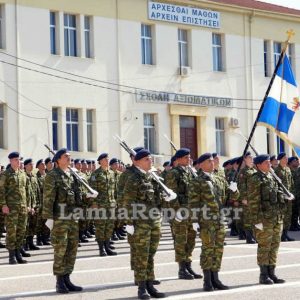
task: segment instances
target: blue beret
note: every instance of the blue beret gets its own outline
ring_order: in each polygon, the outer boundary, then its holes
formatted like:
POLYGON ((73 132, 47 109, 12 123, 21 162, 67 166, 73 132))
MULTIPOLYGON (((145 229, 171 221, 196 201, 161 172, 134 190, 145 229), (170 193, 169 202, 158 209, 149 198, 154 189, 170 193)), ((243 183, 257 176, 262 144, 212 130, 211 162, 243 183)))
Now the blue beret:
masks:
POLYGON ((225 167, 230 164, 230 160, 228 160, 223 163, 223 167, 225 167))
POLYGON ((81 163, 81 159, 78 159, 78 158, 74 160, 74 164, 76 164, 81 163))
POLYGON ((167 161, 163 163, 163 167, 165 167, 170 165, 170 161, 167 161))
POLYGON ((251 156, 251 152, 249 151, 247 151, 244 156, 245 159, 247 156, 251 156))
POLYGON ((193 166, 197 165, 198 163, 198 159, 197 159, 193 161, 193 166))
POLYGON ((267 160, 270 160, 270 156, 267 154, 261 154, 263 155, 259 155, 254 158, 254 164, 260 164, 267 160))
POLYGON ((147 149, 143 149, 139 151, 134 158, 134 160, 138 161, 139 160, 140 160, 145 157, 149 156, 151 154, 147 149))
POLYGON ((235 161, 235 163, 240 164, 242 164, 243 160, 243 156, 239 156, 241 157, 237 157, 235 161))
POLYGON ((98 161, 102 160, 103 159, 108 157, 108 153, 104 153, 100 154, 100 155, 97 160, 98 161))
POLYGON ((83 159, 81 161, 82 165, 84 163, 86 163, 86 161, 87 160, 83 159))
POLYGON ((214 158, 218 156, 218 153, 214 152, 216 153, 212 153, 212 157, 214 158))
POLYGON ((86 162, 89 166, 91 164, 91 160, 86 160, 86 162))
POLYGON ((55 163, 57 160, 58 159, 54 156, 51 161, 53 163, 55 163))
POLYGON ((198 159, 199 160, 197 160, 199 164, 203 162, 208 159, 212 158, 212 154, 210 153, 205 153, 201 155, 198 159))
POLYGON ((90 161, 93 163, 91 164, 95 164, 95 160, 90 161))
POLYGON ((26 166, 28 164, 32 163, 33 160, 30 158, 28 160, 27 158, 24 162, 24 166, 26 166))
POLYGON ((298 157, 294 156, 290 157, 289 156, 288 162, 289 164, 294 161, 298 161, 300 159, 298 157))
POLYGON ((49 157, 48 156, 45 160, 45 164, 47 164, 53 160, 49 157))
POLYGON ((8 159, 19 158, 20 156, 19 152, 12 152, 8 155, 8 159))
POLYGON ((45 160, 41 159, 37 161, 36 164, 36 168, 38 168, 39 164, 43 163, 44 161, 45 160))
POLYGON ((281 160, 282 158, 286 156, 286 153, 284 152, 282 152, 278 154, 277 159, 277 160, 281 160))
POLYGON ((172 167, 174 162, 176 161, 176 156, 174 156, 176 155, 172 156, 170 162, 170 166, 172 167))
POLYGON ((276 155, 272 155, 270 158, 270 161, 276 160, 276 155))
POLYGON ((109 165, 111 165, 119 162, 117 158, 112 158, 109 163, 109 165))
POLYGON ((61 149, 57 151, 54 157, 53 158, 55 163, 58 159, 60 159, 62 155, 66 154, 68 152, 67 148, 61 148, 61 149))
MULTIPOLYGON (((137 153, 143 149, 145 148, 143 147, 138 146, 138 147, 133 148, 134 152, 137 153)), ((131 159, 133 156, 131 153, 130 155, 131 159)))
POLYGON ((190 154, 190 149, 186 148, 182 148, 178 150, 177 151, 175 155, 175 157, 178 158, 176 159, 181 158, 185 156, 190 154))

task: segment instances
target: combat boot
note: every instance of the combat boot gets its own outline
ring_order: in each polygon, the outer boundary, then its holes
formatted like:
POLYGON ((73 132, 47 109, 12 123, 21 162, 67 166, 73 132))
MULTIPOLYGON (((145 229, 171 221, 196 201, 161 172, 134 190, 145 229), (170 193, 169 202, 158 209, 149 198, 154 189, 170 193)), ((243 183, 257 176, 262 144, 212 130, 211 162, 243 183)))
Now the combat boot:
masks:
POLYGON ((15 251, 15 255, 16 259, 19 264, 25 264, 28 262, 25 260, 23 260, 22 256, 19 249, 16 249, 15 251))
POLYGON ((284 242, 288 241, 287 238, 286 234, 286 230, 283 230, 282 233, 281 237, 281 241, 284 242))
POLYGON ((112 242, 113 241, 118 241, 119 240, 114 230, 111 237, 112 242))
POLYGON ((229 289, 229 287, 225 285, 219 280, 218 274, 217 270, 216 272, 211 271, 211 279, 212 285, 214 289, 225 290, 229 289))
POLYGON ((104 247, 107 254, 107 255, 112 256, 113 256, 117 255, 117 253, 111 250, 109 246, 110 246, 109 241, 110 240, 108 240, 104 242, 104 247))
POLYGON ((99 255, 102 256, 107 256, 107 254, 105 250, 104 249, 104 243, 105 242, 101 241, 99 243, 98 241, 99 251, 99 255))
POLYGON ((37 246, 43 246, 42 235, 38 234, 37 237, 37 246))
POLYGON ((142 281, 138 283, 138 299, 149 299, 151 298, 146 289, 146 282, 144 281, 142 281))
POLYGON ((253 237, 250 231, 249 230, 245 230, 246 239, 246 243, 249 244, 255 244, 256 242, 253 237))
POLYGON ((88 243, 89 242, 86 238, 86 237, 83 233, 83 231, 80 231, 79 234, 79 241, 82 243, 88 243))
POLYGON ((125 237, 124 236, 120 234, 119 230, 117 229, 116 231, 115 229, 115 233, 118 239, 121 240, 125 240, 125 237))
POLYGON ((51 245, 51 244, 48 239, 47 235, 42 235, 42 241, 43 245, 51 245))
MULTIPOLYGON (((0 240, 0 248, 6 248, 6 247, 0 240)), ((1 240, 1 236, 0 238, 1 240)))
POLYGON ((209 291, 213 291, 214 290, 211 279, 211 271, 209 270, 203 270, 204 277, 203 286, 203 290, 209 292, 209 291))
POLYGON ((30 251, 31 250, 40 250, 40 248, 34 245, 33 238, 33 236, 28 236, 27 239, 27 243, 30 251))
POLYGON ((153 285, 160 285, 161 284, 160 280, 153 279, 155 280, 152 281, 153 285))
POLYGON ((260 272, 259 283, 262 284, 273 284, 273 280, 269 277, 268 268, 268 266, 262 265, 260 267, 260 272))
POLYGON ((178 275, 179 279, 192 280, 194 279, 194 276, 187 271, 186 268, 186 262, 180 262, 179 264, 179 268, 178 275))
POLYGON ((164 298, 166 297, 165 293, 159 292, 153 285, 153 281, 147 281, 146 284, 146 288, 151 297, 156 298, 164 298))
POLYGON ((25 248, 24 250, 23 245, 20 249, 20 254, 21 252, 22 257, 31 257, 31 254, 25 251, 25 248))
POLYGON ((286 229, 286 234, 285 234, 287 241, 295 241, 295 239, 290 237, 288 234, 288 232, 286 229))
POLYGON ((193 271, 191 264, 193 263, 189 262, 186 262, 186 270, 192 275, 193 275, 195 279, 199 279, 204 277, 203 276, 194 272, 194 269, 193 271))
POLYGON ((73 284, 70 280, 70 276, 71 275, 67 274, 63 276, 65 285, 69 291, 81 291, 84 289, 80 286, 77 286, 73 284))
POLYGON ((8 250, 9 252, 9 264, 17 264, 17 262, 15 256, 15 250, 8 250))
POLYGON ((57 279, 56 282, 56 292, 59 293, 64 294, 69 293, 69 291, 65 284, 64 277, 65 276, 57 275, 56 278, 57 279))
POLYGON ((92 238, 92 236, 90 232, 86 229, 84 232, 85 236, 88 238, 92 238))
POLYGON ((115 250, 115 248, 109 241, 109 247, 111 250, 115 250))
POLYGON ((278 278, 275 274, 275 267, 274 265, 270 265, 269 267, 268 265, 268 272, 269 276, 273 281, 276 285, 277 284, 285 283, 285 280, 281 279, 278 278))

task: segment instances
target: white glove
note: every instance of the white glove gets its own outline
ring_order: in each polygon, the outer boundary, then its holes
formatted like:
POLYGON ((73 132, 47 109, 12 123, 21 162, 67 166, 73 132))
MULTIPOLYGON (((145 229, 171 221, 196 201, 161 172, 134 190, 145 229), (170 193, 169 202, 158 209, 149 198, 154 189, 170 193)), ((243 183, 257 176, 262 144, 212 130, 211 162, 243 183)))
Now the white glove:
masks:
POLYGON ((47 219, 46 223, 44 224, 49 228, 50 232, 53 228, 54 222, 52 219, 47 219))
POLYGON ((263 224, 261 223, 257 224, 255 224, 255 227, 260 230, 262 231, 263 229, 263 224))
POLYGON ((166 194, 163 196, 165 201, 168 202, 177 198, 177 194, 170 189, 168 191, 170 195, 171 196, 166 195, 166 194))
POLYGON ((197 232, 198 232, 198 231, 200 228, 199 223, 193 223, 192 226, 193 226, 193 230, 197 232))
POLYGON ((232 192, 236 192, 237 190, 237 183, 232 181, 231 180, 229 187, 229 188, 232 192))
POLYGON ((175 218, 176 221, 178 222, 182 222, 183 218, 179 209, 176 213, 175 218))
POLYGON ((284 198, 285 199, 289 201, 293 201, 295 198, 295 196, 291 193, 290 192, 290 196, 285 195, 284 198))
POLYGON ((135 234, 134 233, 134 226, 132 225, 126 225, 125 228, 127 233, 131 235, 135 234))
POLYGON ((97 197, 99 193, 97 191, 93 190, 93 193, 88 192, 86 195, 87 198, 96 198, 97 197))

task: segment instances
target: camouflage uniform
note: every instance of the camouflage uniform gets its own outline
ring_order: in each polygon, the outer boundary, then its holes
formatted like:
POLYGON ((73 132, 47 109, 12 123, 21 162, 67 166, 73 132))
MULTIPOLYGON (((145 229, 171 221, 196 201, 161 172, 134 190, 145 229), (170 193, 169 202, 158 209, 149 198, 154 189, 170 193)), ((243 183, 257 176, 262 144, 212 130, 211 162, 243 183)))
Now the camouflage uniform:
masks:
POLYGON ((26 187, 26 176, 24 172, 20 170, 15 171, 11 167, 7 170, 0 176, 0 207, 7 205, 9 209, 9 214, 5 217, 6 231, 6 248, 9 250, 13 250, 20 249, 23 243, 26 231, 27 217, 26 187))

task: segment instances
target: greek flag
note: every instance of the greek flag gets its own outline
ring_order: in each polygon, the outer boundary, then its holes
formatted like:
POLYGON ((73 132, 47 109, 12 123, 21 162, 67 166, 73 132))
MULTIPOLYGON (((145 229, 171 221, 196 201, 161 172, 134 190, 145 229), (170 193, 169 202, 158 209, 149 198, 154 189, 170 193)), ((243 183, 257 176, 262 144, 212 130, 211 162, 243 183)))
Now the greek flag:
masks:
POLYGON ((299 107, 300 109, 299 93, 290 63, 288 58, 285 54, 277 71, 269 93, 267 97, 261 114, 258 120, 258 125, 263 125, 275 131, 277 135, 291 146, 299 157, 300 155, 300 114, 299 107))

